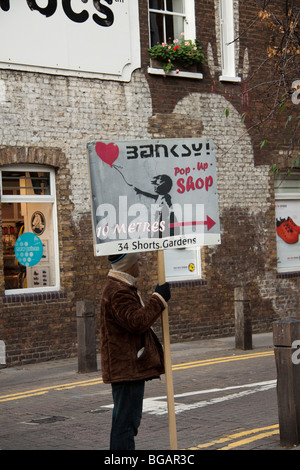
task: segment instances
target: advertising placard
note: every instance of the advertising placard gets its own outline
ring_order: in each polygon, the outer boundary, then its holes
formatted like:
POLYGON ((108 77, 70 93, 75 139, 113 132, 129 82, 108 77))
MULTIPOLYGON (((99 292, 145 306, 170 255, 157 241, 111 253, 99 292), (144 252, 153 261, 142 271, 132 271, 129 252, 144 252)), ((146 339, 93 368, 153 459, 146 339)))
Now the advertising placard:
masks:
POLYGON ((276 215, 277 261, 278 272, 295 272, 300 270, 300 225, 299 204, 299 200, 282 199, 276 201, 276 215))
POLYGON ((125 81, 130 81, 132 72, 140 66, 140 48, 138 0, 7 0, 0 0, 0 68, 10 68, 20 70, 30 70, 47 73, 125 81))
POLYGON ((192 138, 190 139, 172 139, 121 141, 95 141, 88 144, 93 226, 94 248, 96 256, 119 253, 163 250, 173 248, 190 248, 199 246, 221 244, 218 200, 215 153, 213 140, 206 138, 192 138))

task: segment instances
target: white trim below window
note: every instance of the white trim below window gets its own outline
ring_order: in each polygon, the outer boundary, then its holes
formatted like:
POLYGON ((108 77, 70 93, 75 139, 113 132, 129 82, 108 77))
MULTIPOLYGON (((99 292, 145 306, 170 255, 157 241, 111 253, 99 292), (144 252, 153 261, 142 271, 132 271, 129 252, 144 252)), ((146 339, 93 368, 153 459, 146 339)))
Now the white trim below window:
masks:
POLYGON ((191 78, 200 80, 203 79, 203 73, 182 71, 177 72, 175 71, 171 71, 167 73, 161 68, 148 67, 148 73, 151 74, 156 75, 177 77, 186 78, 191 78))

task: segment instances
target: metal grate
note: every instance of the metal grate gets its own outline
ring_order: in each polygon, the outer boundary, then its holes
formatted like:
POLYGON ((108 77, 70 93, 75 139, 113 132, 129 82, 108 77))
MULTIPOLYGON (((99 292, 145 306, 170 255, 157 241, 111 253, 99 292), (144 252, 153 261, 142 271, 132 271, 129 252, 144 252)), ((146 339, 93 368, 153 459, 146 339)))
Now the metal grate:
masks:
POLYGON ((68 419, 68 418, 61 416, 50 416, 52 417, 47 417, 30 420, 31 421, 26 422, 26 424, 48 424, 60 421, 64 421, 68 419))
POLYGON ((2 171, 2 191, 3 195, 50 195, 50 172, 32 172, 10 171, 2 171))

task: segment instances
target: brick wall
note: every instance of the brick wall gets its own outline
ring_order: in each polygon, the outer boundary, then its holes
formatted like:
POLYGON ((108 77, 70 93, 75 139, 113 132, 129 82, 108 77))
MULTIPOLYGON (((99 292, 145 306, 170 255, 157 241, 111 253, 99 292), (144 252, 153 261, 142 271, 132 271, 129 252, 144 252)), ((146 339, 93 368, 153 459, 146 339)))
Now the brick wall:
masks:
MULTIPOLYGON (((0 268, 0 339, 6 342, 9 365, 66 356, 76 353, 76 300, 93 299, 98 314, 102 288, 108 268, 107 258, 95 258, 93 254, 86 143, 96 139, 127 139, 206 136, 214 139, 216 149, 222 245, 214 247, 207 247, 202 250, 203 282, 176 285, 172 287, 172 298, 169 309, 171 341, 178 341, 234 334, 234 287, 245 285, 249 291, 254 331, 268 331, 273 320, 288 315, 298 315, 299 306, 299 278, 281 279, 276 276, 276 249, 273 183, 267 160, 261 159, 256 167, 252 136, 248 134, 247 123, 241 123, 241 113, 250 108, 250 96, 241 92, 246 89, 248 73, 257 51, 253 42, 242 41, 238 51, 238 70, 243 80, 241 84, 219 83, 220 52, 216 43, 217 13, 216 1, 196 2, 198 19, 197 34, 209 59, 203 67, 203 81, 148 75, 148 36, 147 1, 139 2, 140 10, 142 53, 142 68, 133 72, 131 83, 125 83, 4 70, 0 70, 0 122, 5 124, 0 127, 0 165, 15 163, 37 163, 49 165, 56 169, 61 277, 61 292, 46 295, 9 297, 4 295, 3 273, 0 268), (224 113, 224 108, 231 110, 228 119, 224 113)), ((143 254, 143 266, 141 289, 144 297, 151 293, 157 281, 156 253, 143 254)), ((244 25, 249 16, 241 10, 238 15, 244 25)), ((246 2, 251 13, 254 2, 246 2)), ((0 256, 2 260, 2 245, 0 241, 0 256)))
MULTIPOLYGON (((7 365, 64 357, 76 353, 76 340, 74 296, 73 288, 74 282, 73 256, 69 254, 73 252, 73 244, 74 224, 72 218, 73 205, 70 200, 70 173, 67 167, 67 161, 65 155, 58 149, 53 148, 1 146, 0 151, 0 162, 5 165, 18 164, 37 164, 49 166, 56 169, 57 201, 60 261, 61 283, 61 291, 44 293, 29 294, 11 295, 4 296, 3 270, 1 273, 0 336, 6 344, 7 360, 7 365)), ((3 260, 3 246, 1 242, 0 256, 3 260)))

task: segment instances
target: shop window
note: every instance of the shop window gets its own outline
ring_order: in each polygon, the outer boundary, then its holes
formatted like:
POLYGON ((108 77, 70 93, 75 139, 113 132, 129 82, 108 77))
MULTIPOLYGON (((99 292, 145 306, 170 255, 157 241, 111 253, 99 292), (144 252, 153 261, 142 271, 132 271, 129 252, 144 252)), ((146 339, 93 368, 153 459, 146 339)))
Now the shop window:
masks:
POLYGON ((185 38, 193 40, 195 39, 195 17, 194 0, 149 0, 150 45, 151 47, 159 43, 166 43, 172 40, 182 38, 181 33, 184 33, 185 38))
POLYGON ((221 50, 222 70, 222 74, 220 77, 220 81, 241 81, 240 77, 236 76, 235 48, 235 33, 234 10, 234 4, 233 0, 220 0, 220 17, 221 39, 221 50))
POLYGON ((1 202, 3 257, 3 266, 5 286, 5 294, 27 293, 59 289, 58 243, 57 234, 57 225, 55 189, 55 174, 53 170, 40 166, 36 166, 20 167, 9 166, 0 168, 1 184, 1 202))
POLYGON ((276 226, 277 250, 277 263, 278 273, 287 273, 300 272, 300 172, 292 172, 288 177, 286 173, 282 173, 275 177, 276 226))

